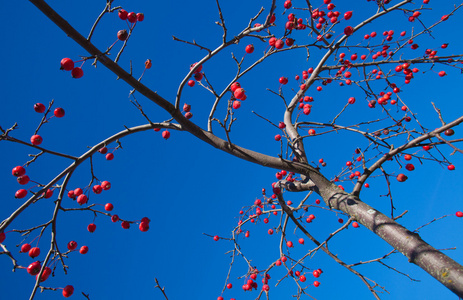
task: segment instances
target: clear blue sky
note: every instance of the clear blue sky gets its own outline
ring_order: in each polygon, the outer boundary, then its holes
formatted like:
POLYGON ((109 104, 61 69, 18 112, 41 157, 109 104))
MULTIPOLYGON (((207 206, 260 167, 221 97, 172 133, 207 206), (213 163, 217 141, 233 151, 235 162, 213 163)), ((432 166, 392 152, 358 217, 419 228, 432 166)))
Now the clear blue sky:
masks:
MULTIPOLYGON (((99 180, 109 180, 113 187, 99 195, 91 194, 90 203, 114 203, 114 212, 127 220, 139 220, 146 215, 152 220, 150 230, 144 234, 134 226, 127 231, 100 215, 96 218, 89 212, 59 213, 58 243, 62 250, 71 239, 89 247, 88 254, 71 253, 66 261, 70 268, 66 276, 58 266, 55 276, 44 282, 49 287, 75 286, 75 293, 71 299, 84 299, 80 292, 88 293, 91 299, 164 299, 155 287, 155 276, 166 289, 169 299, 215 299, 221 295, 230 262, 228 251, 234 246, 225 240, 215 242, 203 233, 229 238, 242 208, 250 206, 275 179, 275 171, 244 162, 219 151, 185 133, 173 132, 166 142, 159 133, 148 131, 121 139, 123 149, 116 150, 114 161, 106 161, 103 155, 95 155, 92 168, 99 180), (96 222, 97 230, 91 235, 87 230, 87 225, 96 222)), ((59 61, 65 57, 76 59, 87 54, 27 1, 3 2, 4 22, 2 56, 2 108, 0 112, 0 127, 9 129, 16 121, 19 127, 10 135, 28 142, 42 117, 33 110, 33 103, 55 101, 55 107, 63 107, 67 113, 63 119, 52 118, 39 132, 44 138, 43 147, 72 155, 79 156, 96 143, 128 127, 147 122, 129 101, 130 88, 99 63, 95 69, 88 60, 84 65, 84 76, 80 79, 71 79, 70 72, 59 71, 59 61)), ((219 21, 215 1, 134 1, 114 1, 129 11, 145 12, 145 20, 137 25, 119 64, 128 70, 132 61, 134 77, 140 76, 147 58, 152 59, 153 67, 145 73, 142 82, 168 100, 173 101, 179 84, 189 70, 189 65, 201 59, 205 52, 172 40, 172 35, 213 48, 220 44, 223 30, 213 22, 219 21)), ((441 146, 441 150, 456 167, 453 173, 433 162, 413 160, 416 170, 409 173, 392 162, 384 166, 389 173, 406 173, 409 178, 405 183, 392 182, 395 214, 409 211, 400 223, 412 230, 442 215, 451 215, 419 231, 424 240, 439 249, 457 247, 446 254, 463 263, 462 219, 454 217, 456 210, 463 210, 462 163, 461 155, 449 156, 451 148, 441 146)), ((277 124, 283 117, 284 106, 280 99, 265 89, 278 90, 278 77, 285 76, 290 80, 284 91, 288 100, 298 88, 294 76, 315 65, 321 54, 314 49, 308 62, 305 50, 286 52, 274 56, 240 80, 248 96, 236 114, 237 120, 232 129, 232 141, 244 147, 275 156, 280 153, 280 145, 272 138, 280 131, 251 113, 255 111, 277 124)), ((434 129, 441 124, 430 102, 440 108, 446 122, 461 116, 460 92, 461 76, 458 69, 437 65, 431 70, 422 64, 411 85, 403 86, 401 97, 417 116, 424 127, 434 129), (449 76, 441 78, 436 73, 444 69, 449 76)), ((395 254, 384 262, 422 282, 412 282, 407 278, 376 263, 357 268, 367 277, 386 287, 390 294, 383 294, 381 299, 457 299, 454 295, 400 254, 395 254)), ((319 93, 312 87, 308 94, 315 98, 309 121, 329 121, 340 111, 349 97, 355 96, 358 100, 339 121, 344 126, 380 117, 380 109, 369 109, 360 90, 354 87, 339 87, 332 84, 319 93)), ((318 288, 311 287, 306 291, 318 299, 372 299, 371 294, 359 279, 320 252, 304 263, 311 268, 324 270, 318 288)), ((307 139, 306 146, 311 161, 324 158, 328 166, 321 171, 331 180, 352 157, 355 148, 368 145, 361 137, 340 132, 307 139)), ((350 228, 331 242, 330 249, 347 263, 369 260, 386 254, 392 248, 362 226, 358 229, 350 228)), ((14 166, 24 164, 36 150, 2 140, 0 144, 1 220, 9 216, 22 202, 13 195, 20 187, 10 172, 14 166)), ((271 216, 269 223, 249 224, 243 229, 251 232, 250 239, 240 239, 243 252, 261 270, 279 258, 278 235, 269 236, 266 230, 278 225, 279 218, 271 216)), ((244 59, 246 67, 268 47, 256 39, 246 38, 205 64, 203 69, 214 86, 221 90, 233 79, 236 69, 230 51, 240 60, 247 44, 253 43, 256 51, 244 59)), ((416 58, 427 48, 438 49, 440 55, 462 54, 463 44, 456 29, 462 26, 462 12, 458 11, 449 21, 434 29, 431 37, 421 37, 416 40, 420 45, 418 52, 404 51, 405 56, 416 58), (442 43, 449 43, 448 49, 440 50, 442 43)), ((0 258, 0 299, 28 299, 35 279, 22 269, 13 273, 10 259, 4 254, 0 258)), ((104 6, 105 1, 87 1, 78 4, 60 1, 49 1, 50 5, 85 36, 104 6)), ((239 33, 263 5, 268 10, 270 1, 222 1, 222 8, 230 37, 239 33)), ((196 86, 184 90, 182 101, 192 105, 193 120, 204 129, 213 98, 207 91, 196 86)), ((45 184, 70 164, 69 160, 45 155, 26 169, 32 180, 45 184)), ((383 30, 407 31, 423 29, 418 22, 409 23, 402 13, 368 25, 351 38, 360 43, 364 34, 378 31, 378 41, 383 30)), ((54 197, 32 205, 8 229, 24 229, 48 221, 52 213, 54 197)), ((103 51, 116 40, 116 32, 128 26, 113 13, 104 17, 91 41, 103 51)), ((371 187, 362 191, 362 200, 389 215, 390 206, 384 178, 373 178, 368 181, 371 187)), ((336 215, 319 208, 310 208, 317 218, 308 228, 321 241, 339 226, 336 215)), ((255 299, 258 292, 244 293, 241 288, 247 268, 238 256, 229 281, 235 286, 223 294, 225 299, 255 299)), ((354 12, 352 19, 342 23, 353 26, 374 12, 374 3, 363 1, 353 4, 337 0, 336 9, 343 13, 349 10, 354 12)), ((297 292, 295 283, 287 280, 275 288, 275 283, 285 275, 284 268, 272 270, 271 299, 288 299, 297 292)), ((423 10, 422 21, 429 26, 453 9, 450 2, 431 1, 433 10, 423 10)), ((24 267, 34 261, 25 254, 18 254, 22 239, 17 233, 8 233, 5 244, 24 267)), ((90 167, 87 161, 73 175, 69 188, 85 187, 91 179, 90 167)), ((166 113, 136 93, 137 98, 153 121, 158 122, 170 118, 166 113)), ((299 258, 314 246, 307 241, 303 247, 296 240, 303 235, 290 227, 287 234, 296 245, 291 251, 292 257, 299 258)), ((275 34, 281 34, 286 18, 279 0, 275 34)), ((49 247, 50 233, 47 229, 38 245, 42 248, 41 261, 49 247)), ((35 299, 62 299, 61 292, 45 291, 35 299)), ((309 40, 305 31, 292 34, 296 42, 309 40)), ((297 203, 305 194, 286 195, 287 199, 297 203)), ((63 203, 66 207, 79 207, 67 198, 63 203)), ((364 54, 365 49, 350 48, 351 53, 364 54)), ((294 0, 293 6, 302 6, 306 1, 294 0)), ((312 195, 307 202, 314 205, 317 196, 312 195)), ((25 242, 30 242, 38 235, 35 231, 25 242)), ((115 57, 120 41, 110 53, 115 57)), ((346 190, 352 189, 353 183, 345 182, 346 190)), ((303 18, 301 10, 290 10, 303 18)), ((224 117, 222 105, 217 116, 224 117)), ((457 126, 455 137, 462 137, 457 126)), ((308 275, 307 285, 315 279, 308 275)), ((216 126, 218 136, 225 137, 216 126)))

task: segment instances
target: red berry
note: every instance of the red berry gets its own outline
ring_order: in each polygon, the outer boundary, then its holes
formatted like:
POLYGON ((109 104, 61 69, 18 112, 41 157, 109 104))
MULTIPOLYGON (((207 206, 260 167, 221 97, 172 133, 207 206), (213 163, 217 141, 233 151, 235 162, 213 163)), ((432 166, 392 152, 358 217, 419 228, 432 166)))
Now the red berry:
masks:
POLYGON ((27 184, 30 180, 29 176, 25 175, 22 176, 18 177, 17 176, 17 180, 19 184, 23 185, 27 184))
POLYGON ((44 193, 43 194, 44 198, 47 199, 51 197, 52 197, 53 193, 53 190, 49 189, 46 189, 48 190, 44 193))
POLYGON ((118 13, 119 18, 122 20, 126 20, 128 15, 128 12, 126 10, 122 9, 120 9, 118 13))
POLYGON ((245 49, 246 53, 253 53, 254 49, 254 48, 253 44, 249 44, 251 45, 247 45, 245 49))
POLYGON ((74 196, 77 197, 83 194, 83 190, 80 188, 76 188, 74 191, 74 196))
POLYGON ((275 48, 278 49, 282 49, 284 46, 284 42, 280 39, 279 39, 275 41, 275 48))
POLYGON ((353 222, 352 225, 354 228, 359 228, 359 224, 357 222, 353 222))
POLYGON ((0 243, 1 243, 5 240, 6 236, 4 232, 0 232, 0 243))
POLYGON ((69 297, 73 294, 74 290, 74 287, 71 285, 67 285, 63 290, 62 295, 63 293, 63 296, 67 298, 68 297, 69 297))
POLYGON ((92 223, 87 226, 87 230, 91 233, 93 233, 96 229, 96 224, 92 223))
POLYGON ((145 232, 149 230, 149 224, 148 222, 144 222, 144 221, 140 223, 139 226, 140 231, 145 232))
POLYGON ((105 157, 106 159, 107 160, 113 160, 114 156, 114 154, 112 153, 108 153, 108 155, 107 153, 105 157))
POLYGON ((105 206, 105 210, 108 211, 112 211, 114 207, 113 204, 109 203, 108 202, 105 206))
POLYGON ((72 251, 76 249, 77 247, 77 242, 73 241, 70 241, 67 245, 68 250, 72 251))
POLYGON ((167 130, 166 130, 162 132, 162 136, 166 141, 170 136, 170 132, 167 130))
POLYGON ((69 58, 63 58, 61 61, 61 69, 67 71, 73 70, 74 68, 74 61, 69 58))
POLYGON ((413 171, 415 168, 413 164, 408 164, 404 167, 409 171, 413 171))
POLYGON ((463 212, 459 211, 457 211, 456 214, 456 216, 461 218, 462 216, 463 218, 463 212))
POLYGON ((113 222, 117 222, 119 219, 118 215, 114 215, 111 217, 111 221, 113 222))
POLYGON ((137 20, 137 16, 134 12, 130 12, 129 14, 128 12, 127 19, 130 23, 135 23, 137 20))
POLYGON ((64 117, 65 113, 64 109, 62 108, 56 108, 54 111, 54 115, 58 118, 64 117))
POLYGON ((79 251, 81 254, 86 254, 88 251, 88 246, 82 246, 79 251))
POLYGON ((455 134, 453 133, 455 133, 453 129, 448 129, 443 133, 447 136, 451 136, 455 134))
POLYGON ((102 191, 103 190, 101 186, 99 185, 94 185, 92 188, 93 192, 96 194, 100 194, 102 191))
POLYGON ((41 269, 41 263, 38 261, 31 263, 27 268, 27 272, 31 275, 35 276, 35 275, 39 274, 39 273, 41 269))
POLYGON ((144 20, 144 14, 142 13, 138 13, 136 14, 137 18, 137 22, 138 21, 140 22, 144 20))
POLYGON ((17 166, 12 169, 12 175, 18 177, 24 175, 26 172, 25 168, 21 166, 17 166))
POLYGON ((127 221, 123 221, 121 224, 122 228, 125 229, 129 229, 130 227, 130 223, 127 221))
POLYGON ((43 140, 41 136, 39 135, 33 135, 30 140, 33 145, 39 145, 41 144, 43 140))
POLYGON ((125 30, 119 30, 117 33, 117 38, 122 41, 123 41, 127 40, 128 36, 128 34, 127 30, 123 29, 125 30))
POLYGON ((219 236, 217 235, 216 235, 213 237, 214 241, 218 241, 219 240, 219 236))
POLYGON ((344 29, 344 33, 347 37, 348 36, 352 35, 354 31, 353 27, 349 26, 348 26, 344 29))
POLYGON ((280 141, 281 139, 281 135, 277 134, 276 136, 275 134, 275 139, 276 141, 280 141))
POLYGON ((83 72, 82 68, 78 67, 77 67, 73 69, 72 68, 71 75, 72 77, 77 79, 82 77, 83 76, 83 72))
POLYGON ((233 103, 233 108, 236 109, 240 108, 241 104, 241 102, 237 100, 236 99, 233 103))
POLYGON ((408 178, 407 176, 401 173, 402 174, 398 174, 397 177, 396 177, 399 182, 403 182, 407 180, 408 178))
POLYGON ((104 154, 106 154, 108 150, 107 147, 103 147, 97 151, 99 151, 99 153, 104 154))
POLYGON ((245 94, 245 90, 242 88, 237 88, 234 92, 234 97, 238 99, 242 99, 243 98, 245 94))
POLYGON ((292 4, 291 0, 286 0, 284 3, 284 8, 287 9, 291 8, 292 4))
MULTIPOLYGON (((52 271, 49 267, 45 267, 41 277, 41 280, 40 281, 42 282, 46 280, 52 272, 52 271)), ((36 276, 36 281, 38 278, 38 273, 36 276)))
POLYGON ((292 248, 293 246, 293 245, 292 241, 287 241, 286 245, 288 246, 286 247, 292 248))
POLYGON ((88 201, 88 197, 84 194, 83 194, 77 197, 77 203, 80 205, 86 204, 88 201))
POLYGON ((34 110, 38 113, 42 113, 44 112, 46 108, 45 105, 44 105, 41 103, 38 103, 34 104, 34 110))
POLYGON ((31 245, 27 243, 23 244, 21 247, 21 251, 19 252, 25 253, 30 251, 31 247, 31 245))
POLYGON ((320 285, 320 282, 316 281, 315 280, 313 284, 316 288, 317 287, 320 285))
POLYGON ((448 170, 452 170, 451 171, 455 170, 455 166, 452 164, 451 164, 447 166, 448 170))
POLYGON ((352 11, 349 11, 344 14, 344 18, 345 20, 349 20, 352 16, 352 11))
POLYGON ((40 255, 40 248, 38 247, 34 247, 30 249, 28 253, 28 255, 32 258, 34 258, 40 255))
POLYGON ((109 181, 103 181, 102 183, 101 181, 101 186, 103 190, 109 190, 111 187, 111 185, 109 181))

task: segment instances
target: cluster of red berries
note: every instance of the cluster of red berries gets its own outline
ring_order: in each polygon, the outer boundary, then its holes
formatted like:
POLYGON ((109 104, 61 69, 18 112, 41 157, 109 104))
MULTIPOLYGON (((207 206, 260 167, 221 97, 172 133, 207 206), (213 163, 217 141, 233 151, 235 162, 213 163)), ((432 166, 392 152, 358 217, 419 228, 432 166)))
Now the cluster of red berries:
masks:
POLYGON ((102 148, 98 150, 98 152, 104 155, 105 155, 106 160, 112 160, 114 159, 114 155, 111 151, 111 153, 108 153, 108 148, 106 146, 102 147, 102 148))
POLYGON ((126 20, 131 23, 135 23, 138 21, 140 22, 144 20, 144 14, 142 13, 138 13, 130 12, 130 13, 123 9, 121 9, 118 11, 118 15, 121 20, 126 20))
MULTIPOLYGON (((201 65, 199 65, 194 72, 193 76, 196 81, 198 81, 202 80, 203 76, 203 73, 201 73, 203 66, 201 65)), ((195 85, 195 81, 193 80, 189 80, 187 84, 191 87, 192 87, 195 85)), ((190 71, 194 69, 195 68, 197 63, 195 63, 190 66, 190 71)))
POLYGON ((74 67, 74 62, 72 59, 68 58, 63 58, 61 61, 61 70, 70 71, 71 71, 71 75, 72 77, 77 79, 82 77, 84 73, 81 67, 74 67))
POLYGON ((191 110, 191 105, 185 103, 183 107, 183 111, 186 113, 184 115, 186 119, 189 119, 193 117, 193 115, 190 110, 191 110))
POLYGON ((245 91, 241 86, 239 82, 234 82, 230 87, 231 91, 233 95, 236 100, 234 100, 232 105, 234 109, 236 109, 240 108, 241 104, 240 100, 241 101, 243 101, 247 99, 247 97, 245 93, 245 91))

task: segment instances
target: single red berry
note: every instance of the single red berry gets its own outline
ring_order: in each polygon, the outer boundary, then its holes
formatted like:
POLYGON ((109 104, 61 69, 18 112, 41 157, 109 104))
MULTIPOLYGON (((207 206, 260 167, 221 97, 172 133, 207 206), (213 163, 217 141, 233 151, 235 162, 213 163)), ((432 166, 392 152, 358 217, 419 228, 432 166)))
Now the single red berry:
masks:
POLYGON ((253 44, 249 44, 251 45, 247 45, 245 48, 246 53, 251 54, 249 53, 253 53, 254 49, 254 48, 253 44))
POLYGON ((75 198, 74 191, 70 190, 72 191, 68 191, 68 197, 71 198, 75 198))
POLYGON ((219 240, 219 236, 217 235, 216 235, 213 237, 214 241, 218 241, 219 240))
POLYGON ((441 77, 443 77, 447 75, 445 71, 441 71, 437 74, 441 77))
POLYGON ((94 185, 92 188, 93 192, 96 194, 100 194, 102 192, 103 188, 99 185, 94 185))
POLYGON ((409 171, 413 171, 415 168, 413 164, 408 164, 404 167, 409 171))
POLYGON ((108 150, 107 147, 103 147, 97 151, 99 151, 99 153, 104 154, 106 154, 108 150))
POLYGON ((138 21, 140 22, 144 20, 144 14, 142 13, 138 13, 136 14, 137 18, 137 22, 138 21))
POLYGON ((113 222, 117 222, 119 219, 118 215, 114 215, 111 217, 111 221, 113 222))
POLYGON ((17 180, 19 184, 23 185, 27 184, 30 180, 29 176, 28 175, 25 175, 17 177, 17 180))
POLYGON ((28 255, 32 258, 34 258, 40 255, 40 248, 38 247, 34 247, 30 249, 28 253, 28 255))
POLYGON ((17 166, 12 169, 12 175, 17 177, 22 176, 26 173, 26 171, 24 167, 21 166, 17 166))
POLYGON ((119 30, 117 33, 117 38, 122 41, 123 41, 127 40, 128 36, 128 34, 127 30, 123 29, 125 30, 119 30))
POLYGON ((234 109, 239 109, 241 105, 241 102, 237 100, 236 99, 233 103, 233 105, 232 105, 234 109))
POLYGON ((302 274, 299 278, 299 279, 301 282, 305 282, 306 281, 306 277, 303 275, 302 274))
POLYGON ((96 224, 92 223, 87 226, 87 230, 91 233, 93 233, 96 229, 96 224))
POLYGON ((287 9, 291 8, 292 4, 291 0, 286 0, 284 3, 284 8, 287 9))
POLYGON ((108 211, 112 211, 114 207, 113 204, 109 203, 108 202, 105 206, 105 210, 108 211))
POLYGON ((459 211, 457 211, 456 214, 456 216, 461 218, 462 216, 463 218, 463 212, 459 211))
POLYGON ((86 254, 88 251, 88 246, 82 246, 79 251, 81 254, 86 254))
POLYGON ((191 105, 185 103, 183 107, 183 111, 186 112, 190 112, 191 108, 191 105))
POLYGON ((21 251, 19 252, 25 253, 30 251, 31 247, 31 245, 27 243, 23 244, 21 247, 21 251))
POLYGON ((276 136, 275 134, 275 139, 276 141, 280 141, 281 139, 281 135, 277 134, 276 136))
POLYGON ((344 33, 347 37, 348 36, 352 35, 354 31, 353 27, 349 26, 348 26, 344 29, 344 33))
POLYGON ((149 223, 147 222, 141 222, 139 225, 139 227, 140 231, 145 232, 149 230, 149 223))
MULTIPOLYGON (((41 277, 41 280, 40 281, 42 282, 46 280, 52 272, 52 271, 49 267, 45 267, 41 277)), ((38 278, 38 273, 36 276, 36 281, 38 278)))
POLYGON ((71 75, 72 77, 76 79, 81 78, 83 76, 83 72, 82 68, 78 67, 77 67, 73 69, 72 68, 71 75))
POLYGON ((73 241, 70 241, 67 245, 68 250, 72 251, 76 249, 77 247, 77 242, 73 241))
POLYGON ((195 81, 193 80, 189 80, 187 84, 191 87, 193 87, 195 85, 195 81))
POLYGON ((401 173, 402 174, 398 174, 397 177, 396 177, 399 182, 403 182, 407 180, 408 178, 407 176, 401 173))
POLYGON ((282 49, 284 46, 284 42, 280 39, 279 39, 275 41, 275 48, 278 49, 282 49))
POLYGON ((1 243, 5 240, 6 236, 4 232, 0 232, 0 243, 1 243))
POLYGON ((61 61, 61 70, 69 71, 74 69, 74 61, 69 58, 63 58, 61 61))
POLYGON ((129 14, 128 12, 127 19, 130 23, 135 23, 137 20, 137 16, 134 12, 130 12, 129 14))
POLYGON ((122 20, 126 20, 128 15, 128 12, 126 10, 122 9, 120 9, 118 13, 119 18, 122 20))
POLYGON ((68 297, 69 297, 73 294, 74 290, 74 287, 71 285, 67 285, 63 290, 62 295, 63 293, 63 296, 67 298, 68 297))
POLYGON ((51 197, 52 197, 53 193, 53 190, 49 189, 46 189, 48 190, 44 193, 43 194, 44 198, 47 199, 51 197))
POLYGON ((77 197, 77 203, 80 205, 86 204, 88 201, 88 197, 84 194, 83 194, 77 197))
POLYGON ((304 245, 304 240, 305 239, 301 238, 297 241, 301 244, 304 245))
POLYGON ((353 222, 352 225, 354 228, 359 228, 359 224, 357 222, 353 222))
POLYGON ((74 191, 74 196, 77 197, 83 194, 83 190, 80 188, 76 188, 74 191))
POLYGON ((39 145, 41 144, 43 140, 41 136, 39 135, 33 135, 30 140, 31 142, 31 144, 35 145, 39 145))
POLYGON ((64 109, 62 108, 56 108, 54 111, 54 115, 58 118, 64 117, 65 113, 64 109))
POLYGON ((315 280, 313 284, 316 288, 317 287, 320 285, 320 282, 316 281, 315 280))
POLYGON ((344 18, 345 20, 349 20, 352 16, 352 11, 349 11, 344 14, 344 18))
POLYGON ((111 187, 111 185, 109 181, 103 181, 102 183, 101 181, 101 186, 103 190, 109 190, 111 187))
POLYGON ((107 160, 113 160, 114 156, 114 154, 112 153, 108 153, 108 155, 107 153, 105 157, 106 159, 107 160))
POLYGON ((129 229, 130 227, 130 223, 127 221, 123 221, 121 224, 122 228, 125 229, 129 229))
POLYGON ((35 276, 35 275, 39 274, 39 273, 41 269, 41 265, 40 261, 38 261, 31 263, 27 268, 27 272, 31 275, 35 276))
POLYGON ((286 247, 292 248, 293 246, 293 245, 292 241, 287 241, 286 245, 288 246, 286 247))
POLYGON ((34 110, 38 113, 42 113, 44 112, 46 108, 44 104, 40 103, 36 103, 35 105, 34 103, 34 110))
POLYGON ((170 136, 170 132, 167 130, 166 130, 162 132, 162 136, 166 141, 170 136))
POLYGON ((451 171, 455 170, 455 166, 452 164, 451 164, 447 166, 448 170, 452 170, 451 171))
POLYGON ((243 98, 245 94, 245 90, 242 88, 237 88, 234 92, 234 97, 237 99, 241 99, 243 98))

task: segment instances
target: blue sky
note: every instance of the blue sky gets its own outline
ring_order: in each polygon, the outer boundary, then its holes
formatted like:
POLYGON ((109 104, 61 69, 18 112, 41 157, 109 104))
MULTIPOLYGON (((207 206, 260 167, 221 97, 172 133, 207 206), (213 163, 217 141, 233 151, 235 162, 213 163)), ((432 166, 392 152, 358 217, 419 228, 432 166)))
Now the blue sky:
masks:
MULTIPOLYGON (((127 220, 138 220, 147 215, 151 220, 150 231, 143 233, 134 226, 127 231, 103 216, 95 218, 91 212, 69 212, 58 215, 58 244, 63 249, 70 240, 89 247, 88 254, 70 253, 66 262, 71 268, 66 276, 58 266, 55 276, 44 282, 50 287, 75 286, 75 293, 71 299, 84 299, 80 292, 88 293, 91 299, 163 299, 160 291, 155 288, 155 276, 166 289, 169 299, 215 299, 220 295, 226 280, 233 244, 225 240, 215 241, 203 233, 228 238, 239 219, 239 211, 261 197, 261 188, 270 190, 276 171, 245 162, 221 152, 185 133, 171 131, 169 141, 151 130, 124 138, 112 161, 107 161, 98 153, 93 160, 93 169, 98 179, 111 181, 112 188, 99 195, 91 194, 90 203, 114 203, 114 212, 127 220), (93 221, 98 227, 92 235, 85 229, 93 221)), ((87 54, 27 1, 3 3, 5 23, 1 53, 3 58, 1 127, 9 129, 16 121, 19 127, 10 135, 28 142, 43 116, 33 111, 33 103, 55 101, 54 107, 63 107, 67 113, 64 118, 53 118, 39 130, 47 149, 78 156, 100 141, 128 127, 144 124, 146 120, 129 101, 130 87, 100 64, 95 69, 88 60, 84 65, 84 77, 72 79, 70 73, 58 70, 62 57, 78 58, 87 54)), ((172 35, 213 48, 221 43, 222 29, 213 23, 219 19, 214 0, 199 3, 187 1, 166 1, 158 3, 142 1, 115 1, 114 5, 122 5, 126 10, 145 13, 145 20, 137 25, 119 64, 128 70, 132 61, 134 77, 143 73, 145 59, 151 58, 154 66, 144 74, 142 82, 168 100, 173 102, 179 84, 188 72, 190 64, 200 60, 206 52, 172 40, 172 35)), ((445 253, 457 261, 463 261, 462 220, 453 216, 457 210, 463 210, 462 159, 458 154, 450 156, 451 148, 441 147, 441 151, 457 168, 452 172, 434 162, 413 160, 416 170, 408 173, 393 162, 384 165, 388 173, 406 173, 409 178, 405 183, 392 182, 395 214, 409 211, 399 222, 412 230, 444 215, 450 215, 419 231, 424 240, 439 249, 457 247, 445 253)), ((235 113, 237 119, 232 130, 232 141, 244 147, 274 156, 280 154, 280 145, 272 138, 281 131, 254 115, 253 111, 276 123, 283 119, 284 103, 265 89, 279 90, 278 78, 285 75, 290 81, 283 91, 288 100, 298 88, 294 76, 315 65, 322 54, 313 49, 308 62, 305 50, 283 52, 270 58, 240 80, 249 97, 235 113)), ((419 65, 420 71, 410 85, 404 86, 400 97, 416 115, 424 127, 433 129, 441 124, 430 102, 434 102, 448 122, 462 115, 458 87, 462 79, 458 69, 437 65, 431 70, 426 65, 419 65), (444 69, 449 76, 441 78, 436 73, 444 69)), ((386 288, 391 294, 383 294, 381 299, 457 299, 454 295, 400 254, 393 254, 385 263, 422 282, 412 282, 406 277, 375 263, 357 269, 386 288)), ((333 84, 316 93, 313 86, 307 93, 315 98, 309 121, 329 121, 341 110, 349 97, 355 96, 357 101, 338 122, 347 125, 378 118, 382 110, 367 108, 361 90, 354 87, 340 87, 333 84)), ((323 269, 319 288, 309 287, 307 292, 317 299, 373 299, 361 281, 319 251, 306 265, 313 269, 323 269)), ((309 159, 316 162, 322 157, 327 163, 322 173, 332 180, 345 166, 345 162, 352 159, 354 148, 368 145, 360 136, 340 132, 313 137, 306 141, 309 159)), ((331 242, 330 249, 348 263, 373 259, 388 253, 392 248, 366 229, 351 227, 331 242)), ((24 164, 36 150, 18 144, 2 141, 0 147, 3 159, 0 165, 0 179, 3 198, 0 208, 0 220, 7 218, 22 202, 12 196, 20 187, 10 172, 13 167, 24 164)), ((250 230, 250 239, 240 238, 243 253, 261 270, 279 258, 278 235, 268 236, 267 230, 278 225, 279 217, 270 217, 270 223, 249 224, 242 230, 250 230)), ((254 43, 255 53, 245 56, 244 66, 249 66, 268 46, 256 39, 246 38, 204 65, 203 69, 214 86, 223 89, 237 73, 230 52, 240 59, 247 44, 254 43)), ((431 37, 416 38, 421 54, 426 48, 439 49, 440 55, 462 54, 463 43, 454 30, 461 27, 461 10, 450 20, 435 28, 431 37), (449 43, 448 49, 440 50, 442 43, 449 43)), ((103 7, 105 1, 81 1, 78 6, 63 1, 49 1, 50 5, 85 36, 103 7)), ((5 299, 28 299, 35 280, 22 269, 11 273, 12 263, 6 255, 0 255, 0 291, 5 299)), ((239 33, 263 5, 268 10, 270 2, 223 1, 222 8, 230 37, 239 33)), ((213 99, 207 91, 196 86, 184 89, 182 101, 192 105, 193 120, 204 129, 213 99)), ((69 160, 45 155, 27 168, 27 174, 35 181, 45 184, 70 164, 69 160)), ((360 43, 364 34, 377 31, 379 36, 385 30, 405 31, 421 30, 419 23, 409 23, 401 12, 379 22, 370 24, 350 38, 353 44, 360 43)), ((40 201, 27 209, 8 229, 25 229, 47 221, 52 216, 54 198, 40 201)), ((116 40, 116 32, 128 26, 113 13, 104 17, 92 40, 102 51, 116 40)), ((362 200, 385 213, 390 214, 390 202, 386 199, 387 188, 383 178, 370 178, 370 188, 362 190, 362 200)), ((337 214, 312 206, 309 211, 318 217, 308 228, 315 237, 322 240, 339 226, 337 214)), ((233 288, 223 293, 224 299, 255 299, 258 292, 246 293, 241 290, 247 268, 242 259, 237 258, 230 277, 233 288)), ((276 288, 275 283, 286 274, 281 267, 271 272, 271 299, 286 299, 298 292, 294 283, 287 279, 276 288)), ((364 1, 354 4, 339 2, 335 6, 341 12, 353 10, 353 18, 344 24, 353 26, 374 12, 375 4, 364 1)), ((432 9, 423 11, 422 21, 429 26, 453 9, 451 3, 434 3, 432 9)), ((24 267, 34 261, 26 255, 18 253, 22 238, 16 233, 8 233, 4 243, 24 267)), ((91 179, 90 167, 88 161, 79 167, 70 181, 69 188, 85 187, 91 179)), ((135 94, 147 114, 156 122, 167 120, 168 115, 139 94, 135 94)), ((291 251, 291 257, 299 258, 314 247, 307 240, 303 247, 295 242, 303 235, 290 226, 287 234, 296 245, 291 251)), ((279 0, 275 33, 281 35, 286 16, 279 0)), ((42 248, 41 261, 49 247, 50 231, 46 230, 38 245, 42 248)), ((62 299, 61 292, 46 291, 37 295, 35 299, 62 299)), ((286 198, 296 203, 306 195, 286 193, 286 198)), ((296 42, 307 40, 307 32, 294 32, 296 42)), ((79 206, 66 198, 62 205, 74 208, 79 206)), ((420 55, 406 49, 403 56, 415 57, 420 55)), ((222 118, 226 113, 222 104, 217 115, 222 118)), ((307 203, 314 204, 318 196, 312 194, 307 203)), ((302 6, 306 1, 294 0, 293 6, 302 6)), ((26 241, 30 242, 39 234, 34 231, 26 241)), ((353 188, 353 183, 345 182, 346 191, 353 188)), ((348 50, 362 54, 366 49, 348 50)), ((302 17, 304 13, 299 10, 291 10, 302 17)), ((462 137, 457 126, 455 138, 462 137)), ((224 137, 218 126, 214 132, 224 137)), ((417 156, 427 155, 417 148, 417 156)), ((115 57, 120 41, 112 52, 115 57)), ((315 279, 308 276, 307 285, 315 279)))

